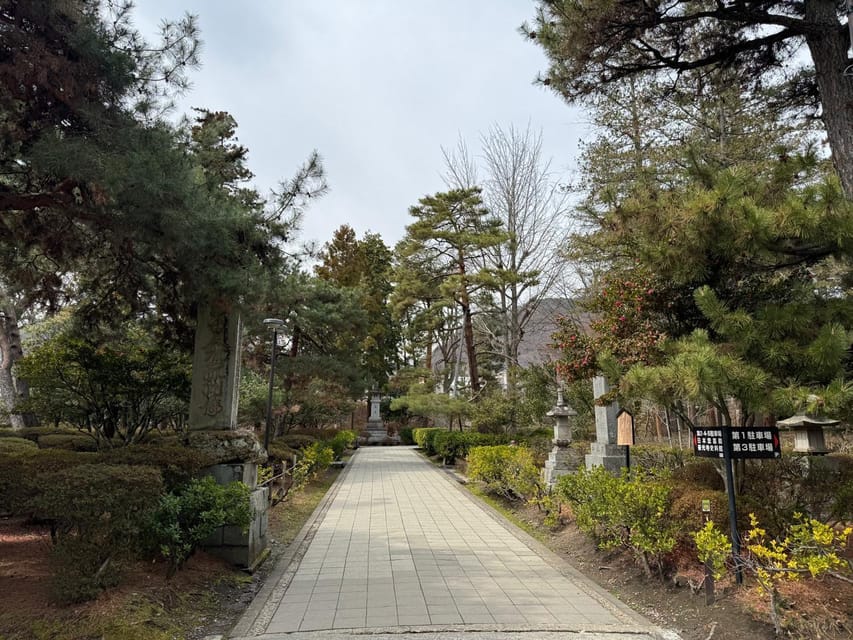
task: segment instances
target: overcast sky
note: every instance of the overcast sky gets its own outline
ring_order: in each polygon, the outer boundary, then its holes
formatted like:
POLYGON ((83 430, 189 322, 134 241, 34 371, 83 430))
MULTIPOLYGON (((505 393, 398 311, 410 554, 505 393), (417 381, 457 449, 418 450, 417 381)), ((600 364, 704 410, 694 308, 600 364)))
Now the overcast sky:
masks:
POLYGON ((228 111, 238 120, 240 142, 249 148, 249 164, 257 187, 264 192, 291 176, 315 147, 324 159, 331 192, 306 211, 301 239, 325 243, 342 223, 351 225, 360 237, 367 231, 378 232, 391 248, 401 238, 409 221, 408 208, 424 195, 443 190, 441 146, 452 147, 461 134, 472 150, 478 149, 478 135, 493 125, 541 128, 545 153, 568 178, 573 171, 579 141, 588 131, 581 113, 532 80, 547 65, 540 49, 517 33, 518 26, 533 15, 534 3, 528 0, 263 0, 137 0, 136 25, 145 33, 153 33, 158 21, 188 12, 198 15, 203 38, 202 68, 192 74, 193 87, 178 107, 182 112, 194 107, 228 111))

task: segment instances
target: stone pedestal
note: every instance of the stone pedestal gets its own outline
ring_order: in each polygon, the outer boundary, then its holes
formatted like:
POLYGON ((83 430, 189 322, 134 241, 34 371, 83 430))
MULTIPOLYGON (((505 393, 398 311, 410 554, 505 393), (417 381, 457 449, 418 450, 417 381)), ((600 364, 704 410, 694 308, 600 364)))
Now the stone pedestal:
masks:
POLYGON ((243 568, 252 569, 264 559, 267 545, 267 513, 269 501, 269 489, 257 487, 257 463, 266 461, 266 454, 253 432, 236 432, 241 354, 241 339, 242 325, 239 313, 225 311, 209 305, 200 305, 198 312, 194 354, 187 445, 207 453, 216 464, 204 470, 201 475, 211 475, 220 485, 240 480, 251 489, 252 520, 246 533, 240 527, 227 525, 221 527, 201 546, 208 552, 243 568))
POLYGON ((578 414, 564 400, 562 390, 558 390, 557 404, 547 415, 555 418, 553 447, 545 464, 544 471, 545 482, 549 489, 553 487, 559 477, 574 471, 579 467, 579 460, 570 447, 572 439, 572 418, 578 414))
POLYGON ((246 532, 239 526, 227 525, 218 528, 201 546, 204 550, 244 569, 252 570, 266 557, 268 519, 269 487, 257 487, 257 463, 238 463, 236 464, 219 464, 205 469, 202 475, 212 475, 220 485, 235 481, 245 482, 252 489, 250 500, 253 517, 246 532))
MULTIPOLYGON (((586 467, 601 466, 613 473, 618 473, 625 463, 625 456, 622 447, 617 445, 617 416, 619 409, 618 403, 613 402, 603 406, 595 405, 596 442, 592 443, 590 452, 585 459, 586 467)), ((596 376, 593 380, 593 392, 596 400, 610 391, 610 386, 604 376, 596 376)))

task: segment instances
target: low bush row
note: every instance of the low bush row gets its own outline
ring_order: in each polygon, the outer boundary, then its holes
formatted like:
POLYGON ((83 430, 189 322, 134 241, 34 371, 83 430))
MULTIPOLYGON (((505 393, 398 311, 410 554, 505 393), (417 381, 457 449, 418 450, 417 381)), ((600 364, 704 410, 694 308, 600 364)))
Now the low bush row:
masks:
POLYGON ((445 463, 451 464, 458 458, 466 458, 472 447, 505 444, 509 442, 509 437, 502 434, 493 434, 465 431, 451 431, 441 430, 432 436, 431 441, 434 454, 444 459, 445 463))
POLYGON ((192 476, 209 463, 199 452, 179 447, 136 446, 99 453, 29 448, 17 453, 0 453, 0 512, 34 518, 50 525, 52 537, 53 591, 57 602, 70 602, 90 599, 119 580, 123 562, 132 557, 160 555, 168 561, 170 576, 216 527, 228 524, 246 527, 250 517, 249 489, 240 483, 218 486, 212 478, 197 479, 192 476))
POLYGON ((434 437, 440 432, 446 431, 446 429, 434 427, 425 427, 423 428, 415 428, 412 432, 412 436, 415 444, 429 456, 435 455, 434 444, 434 437))

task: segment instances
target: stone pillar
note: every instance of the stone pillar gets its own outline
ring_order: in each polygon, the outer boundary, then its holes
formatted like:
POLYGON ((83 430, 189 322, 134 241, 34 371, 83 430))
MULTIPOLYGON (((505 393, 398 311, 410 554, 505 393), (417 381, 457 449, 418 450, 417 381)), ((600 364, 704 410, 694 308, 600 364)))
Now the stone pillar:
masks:
POLYGON ((243 568, 252 569, 266 557, 267 537, 267 511, 269 500, 269 488, 257 486, 257 464, 266 461, 266 454, 253 432, 237 430, 242 325, 239 313, 222 311, 208 305, 200 305, 198 310, 193 367, 187 444, 209 455, 216 463, 202 471, 201 475, 211 475, 220 485, 240 480, 250 488, 253 518, 246 533, 238 527, 225 525, 219 528, 202 545, 205 550, 243 568))
POLYGON ((570 447, 572 439, 572 418, 578 414, 564 400, 562 389, 558 389, 557 405, 546 415, 555 418, 553 447, 545 464, 544 471, 545 482, 549 489, 553 487, 559 477, 577 470, 580 462, 570 447))
MULTIPOLYGON (((585 459, 586 467, 601 466, 613 473, 618 473, 624 464, 625 456, 621 448, 617 444, 617 415, 620 407, 616 401, 603 406, 595 405, 596 442, 592 443, 590 452, 585 459)), ((593 380, 593 392, 596 400, 610 391, 610 386, 604 376, 595 376, 593 380)))
POLYGON ((192 383, 189 418, 189 429, 194 430, 235 430, 237 425, 242 325, 239 313, 218 311, 204 304, 198 311, 193 360, 192 383))

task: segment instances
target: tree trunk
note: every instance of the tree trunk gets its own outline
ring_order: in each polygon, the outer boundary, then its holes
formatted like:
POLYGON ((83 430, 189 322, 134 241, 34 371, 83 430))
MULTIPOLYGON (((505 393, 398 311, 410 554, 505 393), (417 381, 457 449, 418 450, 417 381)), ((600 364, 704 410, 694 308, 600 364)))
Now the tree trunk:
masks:
POLYGON ((11 304, 7 303, 0 308, 0 398, 7 412, 9 422, 14 430, 35 425, 34 416, 17 413, 16 408, 20 400, 28 396, 29 388, 25 381, 16 381, 12 372, 13 366, 23 355, 16 310, 11 304))
POLYGON ((844 72, 849 63, 847 54, 848 42, 848 28, 839 24, 835 0, 809 0, 804 3, 805 19, 807 23, 826 27, 816 32, 806 33, 806 39, 813 61, 823 109, 822 116, 836 169, 840 177, 843 189, 848 199, 853 199, 853 77, 847 76, 844 72))
POLYGON ((460 249, 457 259, 458 272, 460 277, 459 302, 460 307, 463 313, 463 331, 469 372, 470 384, 473 396, 479 391, 480 387, 472 318, 471 307, 466 276, 466 263, 464 255, 460 249))
POLYGON ((471 390, 475 394, 479 391, 480 386, 473 328, 472 316, 469 303, 462 305, 463 313, 463 324, 466 353, 468 364, 471 390))

